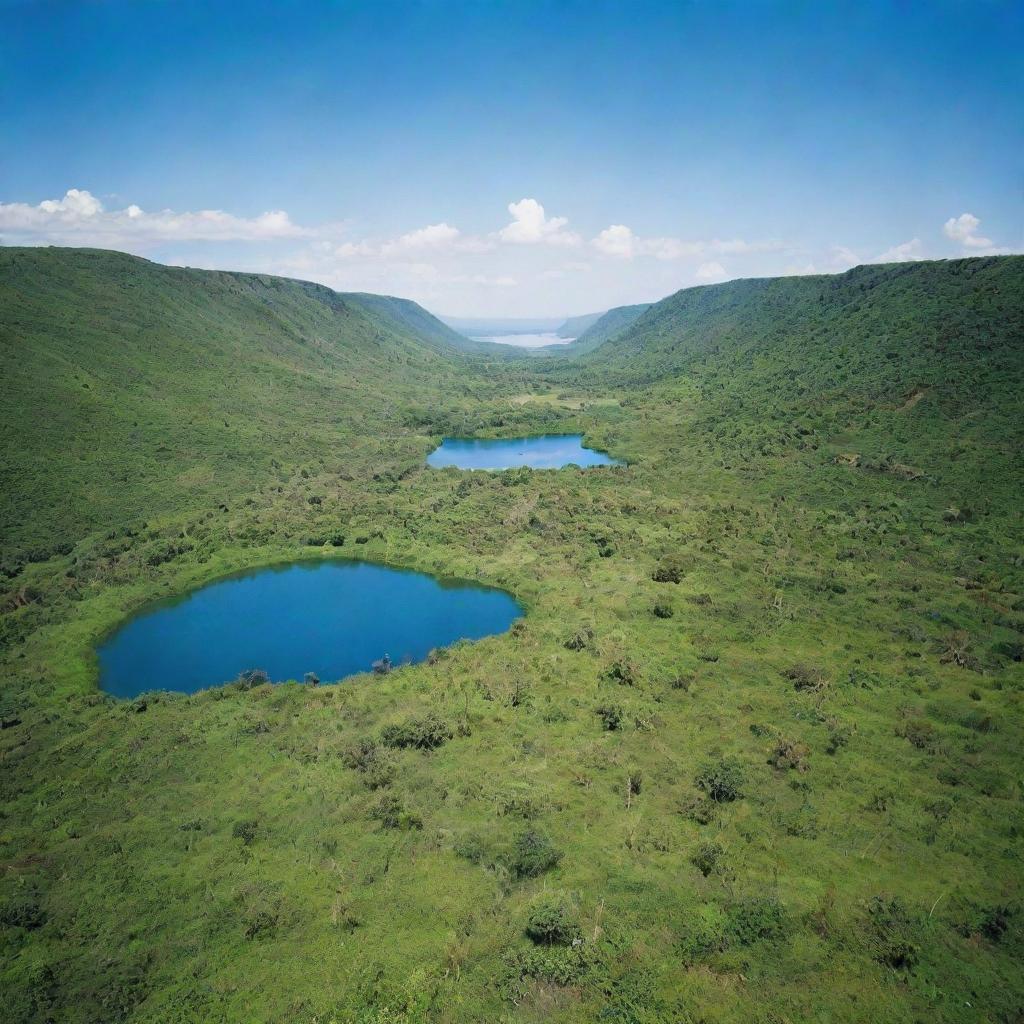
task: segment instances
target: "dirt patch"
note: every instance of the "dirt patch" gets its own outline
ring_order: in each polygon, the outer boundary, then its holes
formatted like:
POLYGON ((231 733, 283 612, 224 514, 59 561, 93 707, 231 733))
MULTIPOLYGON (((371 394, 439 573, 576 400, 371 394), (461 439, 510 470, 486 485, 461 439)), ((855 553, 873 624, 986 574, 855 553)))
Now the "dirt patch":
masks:
POLYGON ((927 393, 927 389, 915 389, 906 400, 902 406, 898 407, 897 412, 905 412, 910 410, 924 398, 927 393))

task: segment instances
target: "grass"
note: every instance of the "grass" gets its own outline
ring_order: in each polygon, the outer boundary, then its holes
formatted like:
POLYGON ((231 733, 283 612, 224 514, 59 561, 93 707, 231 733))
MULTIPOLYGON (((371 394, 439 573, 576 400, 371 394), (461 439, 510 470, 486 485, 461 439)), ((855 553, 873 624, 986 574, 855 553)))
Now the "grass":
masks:
POLYGON ((432 346, 404 329, 324 316, 323 299, 285 284, 290 312, 256 335, 250 279, 142 266, 147 283, 138 306, 118 288, 124 257, 15 252, 39 297, 2 302, 4 367, 26 365, 4 397, 6 499, 0 752, 0 1016, 9 1021, 548 1021, 1015 1020, 1021 1004, 1021 634, 1024 629, 1020 441, 1024 261, 1012 258, 859 270, 847 276, 700 288, 656 303, 625 333, 581 360, 483 360, 432 346), (234 570, 317 553, 306 541, 338 529, 348 538, 338 553, 507 587, 528 610, 512 633, 444 651, 436 662, 313 689, 295 683, 116 702, 96 692, 91 644, 135 607, 234 570), (576 430, 629 467, 478 474, 423 469, 423 457, 441 434, 509 435, 576 430), (187 310, 192 295, 238 364, 225 398, 195 366, 211 356, 187 310), (86 397, 53 382, 92 366, 86 397), (118 298, 107 320, 85 314, 107 290, 118 298), (145 353, 145 375, 100 373, 145 353), (26 409, 59 418, 32 439, 26 409), (316 331, 331 343, 315 360, 300 341, 316 331), (217 445, 205 440, 228 405, 234 410, 217 445), (121 443, 139 414, 140 445, 121 443), (145 453, 172 436, 161 464, 145 453), (87 425, 92 460, 76 458, 87 425))

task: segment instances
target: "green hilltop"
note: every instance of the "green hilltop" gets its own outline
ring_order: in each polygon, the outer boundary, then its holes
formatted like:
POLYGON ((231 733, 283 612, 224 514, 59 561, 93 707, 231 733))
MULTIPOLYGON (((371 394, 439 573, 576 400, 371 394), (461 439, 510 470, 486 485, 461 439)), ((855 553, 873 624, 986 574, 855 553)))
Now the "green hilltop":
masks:
POLYGON ((340 294, 320 285, 268 276, 166 267, 119 253, 92 250, 0 248, 0 369, 6 390, 0 420, 5 439, 0 525, 6 544, 53 545, 77 539, 83 531, 130 514, 144 519, 184 501, 212 500, 274 477, 281 464, 292 464, 348 442, 356 446, 384 433, 403 400, 458 386, 453 377, 461 337, 410 301, 365 294, 340 294), (357 420, 375 424, 373 431, 352 432, 357 420))
POLYGON ((3 487, 0 641, 0 1020, 30 1024, 281 1022, 337 1024, 863 1021, 1013 1022, 1024 1004, 1022 697, 1024 693, 1024 257, 859 267, 843 275, 736 282, 681 291, 621 322, 581 355, 481 357, 415 304, 264 276, 169 268, 112 252, 0 248, 3 487), (119 702, 98 691, 93 645, 134 610, 232 572, 309 556, 356 557, 506 588, 527 610, 510 633, 436 652, 427 662, 330 686, 228 684, 189 696, 159 693, 119 702), (508 436, 574 432, 629 464, 608 469, 472 473, 423 466, 441 435, 508 436))
MULTIPOLYGON (((629 327, 643 313, 649 308, 649 303, 637 305, 616 307, 601 314, 577 319, 586 322, 579 325, 583 328, 577 332, 564 334, 568 337, 574 337, 574 341, 560 350, 560 354, 577 355, 597 348, 629 327)), ((556 350, 549 349, 554 355, 556 350)))

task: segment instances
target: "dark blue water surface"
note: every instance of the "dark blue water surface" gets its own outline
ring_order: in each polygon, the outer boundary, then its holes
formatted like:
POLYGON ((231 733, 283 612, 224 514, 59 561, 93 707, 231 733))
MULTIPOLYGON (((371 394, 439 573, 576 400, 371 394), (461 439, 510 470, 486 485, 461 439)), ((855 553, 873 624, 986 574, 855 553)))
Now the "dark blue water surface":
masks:
POLYGON ((129 698, 156 688, 190 693, 234 679, 245 669, 263 668, 274 681, 301 678, 312 670, 325 682, 370 670, 373 662, 388 653, 393 663, 423 660, 432 648, 447 646, 462 638, 473 640, 506 631, 523 610, 506 592, 360 562, 322 561, 267 568, 215 582, 180 599, 148 608, 122 626, 98 648, 101 688, 114 695, 129 698))
POLYGON ((498 470, 522 467, 538 469, 550 469, 573 465, 584 467, 623 464, 603 453, 582 446, 582 434, 570 435, 545 435, 507 439, 444 438, 443 443, 428 456, 427 465, 437 468, 452 466, 472 470, 498 470))

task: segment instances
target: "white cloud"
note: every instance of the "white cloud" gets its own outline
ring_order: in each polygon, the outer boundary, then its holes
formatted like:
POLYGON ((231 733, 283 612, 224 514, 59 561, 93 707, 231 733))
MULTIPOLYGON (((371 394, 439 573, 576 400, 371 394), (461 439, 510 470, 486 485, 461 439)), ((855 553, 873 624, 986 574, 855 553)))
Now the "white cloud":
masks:
POLYGON ((14 239, 32 242, 68 242, 76 244, 125 245, 182 241, 261 241, 305 236, 311 233, 293 223, 285 211, 268 211, 254 218, 242 218, 217 210, 182 212, 167 210, 149 214, 134 203, 122 210, 107 210, 99 199, 86 190, 70 189, 62 199, 45 200, 35 206, 23 203, 0 203, 0 232, 14 239))
POLYGON ((831 247, 830 252, 829 265, 832 270, 845 270, 850 269, 861 262, 860 258, 851 250, 844 246, 836 245, 831 247))
POLYGON ((697 269, 694 276, 696 280, 702 283, 711 283, 720 282, 728 279, 729 275, 725 268, 718 261, 709 261, 701 264, 697 269))
POLYGON ((923 247, 920 239, 915 238, 907 242, 894 246, 880 254, 871 263, 889 263, 914 261, 923 259, 923 247))
POLYGON ((438 248, 444 248, 452 245, 460 238, 461 232, 456 228, 442 222, 412 231, 385 245, 384 250, 408 250, 438 248))
POLYGON ((947 237, 961 244, 966 248, 985 249, 993 246, 992 240, 975 234, 980 224, 980 220, 972 214, 965 212, 958 217, 949 219, 945 222, 943 230, 947 237))
POLYGON ((770 241, 749 242, 741 239, 727 240, 714 239, 709 241, 685 240, 674 237, 660 237, 642 238, 634 233, 630 227, 620 224, 612 224, 590 241, 592 246, 605 255, 627 260, 640 256, 648 256, 664 261, 684 259, 713 254, 745 254, 783 249, 781 243, 770 241))
POLYGON ((543 206, 534 198, 525 198, 517 202, 508 203, 508 210, 514 219, 498 232, 498 237, 506 243, 519 244, 544 244, 562 246, 574 246, 580 243, 580 237, 574 232, 564 230, 569 220, 564 217, 547 217, 543 206))
POLYGON ((631 260, 637 251, 639 240, 628 226, 618 224, 614 224, 603 230, 593 239, 591 244, 599 251, 607 255, 631 260))

